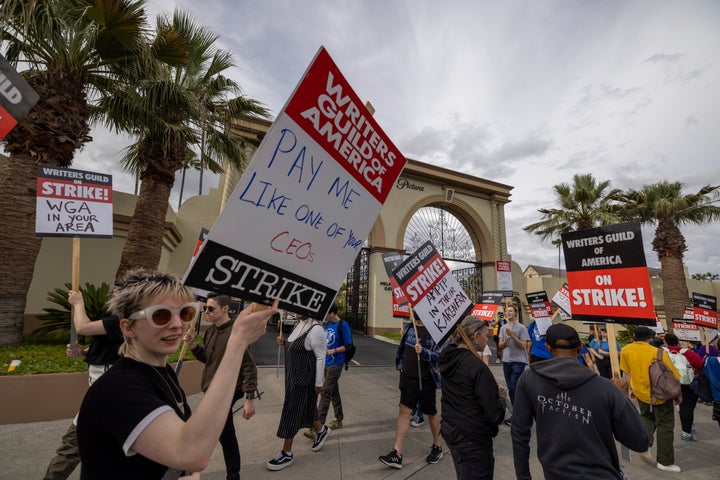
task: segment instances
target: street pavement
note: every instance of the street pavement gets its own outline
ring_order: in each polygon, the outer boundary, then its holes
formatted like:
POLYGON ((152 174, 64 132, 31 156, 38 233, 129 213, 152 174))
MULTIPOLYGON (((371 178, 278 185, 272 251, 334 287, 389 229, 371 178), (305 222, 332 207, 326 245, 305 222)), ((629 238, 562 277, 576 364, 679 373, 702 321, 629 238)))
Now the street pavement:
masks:
MULTIPOLYGON (((422 480, 454 477, 453 461, 442 443, 446 455, 438 464, 428 465, 425 459, 430 450, 431 437, 428 425, 410 429, 405 445, 403 468, 399 470, 389 468, 379 462, 377 457, 390 451, 393 445, 399 393, 397 388, 398 374, 392 366, 352 366, 341 376, 340 383, 345 415, 344 428, 334 431, 320 452, 310 451, 311 441, 298 432, 293 449, 295 456, 294 464, 282 471, 270 472, 264 465, 281 448, 281 440, 275 436, 283 399, 283 370, 271 366, 259 367, 259 389, 265 393, 256 403, 257 412, 253 419, 245 421, 236 413, 235 422, 242 455, 242 477, 248 479, 320 478, 327 480, 413 479, 422 480)), ((71 419, 54 421, 6 425, 0 425, 0 478, 15 479, 40 479, 71 419)), ((630 479, 662 479, 681 478, 699 480, 718 480, 720 476, 720 428, 711 419, 711 407, 700 404, 696 410, 696 424, 700 441, 696 443, 679 441, 680 425, 676 414, 675 462, 683 468, 682 474, 666 473, 646 465, 634 453, 630 462, 621 460, 623 469, 630 479)), ((502 425, 494 443, 495 479, 514 478, 514 472, 509 427, 502 425)), ((218 446, 202 478, 212 480, 223 480, 225 476, 222 452, 218 446)), ((535 456, 535 435, 532 441, 531 469, 535 478, 543 478, 539 463, 535 456)), ((361 341, 386 352, 393 352, 396 347, 363 337, 361 341)), ((493 363, 491 369, 499 383, 504 385, 502 367, 493 363)), ((203 395, 190 396, 191 405, 196 405, 203 395)), ((79 479, 79 469, 70 478, 79 479)), ((551 437, 539 441, 552 441, 551 437)))

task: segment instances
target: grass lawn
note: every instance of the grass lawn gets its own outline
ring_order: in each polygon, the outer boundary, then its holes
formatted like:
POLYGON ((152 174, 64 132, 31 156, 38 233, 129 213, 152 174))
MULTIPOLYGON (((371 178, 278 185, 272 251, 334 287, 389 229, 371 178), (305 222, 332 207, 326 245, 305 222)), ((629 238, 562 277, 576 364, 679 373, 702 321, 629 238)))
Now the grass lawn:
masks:
MULTIPOLYGON (((88 367, 87 363, 81 358, 70 358, 65 355, 66 341, 48 341, 44 342, 27 342, 16 346, 0 347, 0 376, 4 376, 55 373, 86 372, 88 367), (7 371, 12 360, 20 360, 21 364, 12 372, 7 371)), ((178 360, 179 350, 169 357, 169 364, 178 360)), ((186 360, 194 359, 189 351, 185 355, 186 360)), ((86 349, 89 345, 83 345, 86 349)))

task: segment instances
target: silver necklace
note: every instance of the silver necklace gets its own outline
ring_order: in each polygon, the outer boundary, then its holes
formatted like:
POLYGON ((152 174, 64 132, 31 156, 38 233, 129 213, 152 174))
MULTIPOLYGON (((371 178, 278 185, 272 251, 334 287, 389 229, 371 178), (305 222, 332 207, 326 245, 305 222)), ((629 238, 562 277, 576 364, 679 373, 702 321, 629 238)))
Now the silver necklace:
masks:
POLYGON ((182 395, 182 392, 180 388, 171 378, 169 383, 166 379, 159 371, 156 367, 152 366, 151 367, 158 375, 162 379, 170 393, 177 406, 179 411, 184 413, 185 412, 182 395), (176 389, 179 396, 179 400, 176 394, 176 389))

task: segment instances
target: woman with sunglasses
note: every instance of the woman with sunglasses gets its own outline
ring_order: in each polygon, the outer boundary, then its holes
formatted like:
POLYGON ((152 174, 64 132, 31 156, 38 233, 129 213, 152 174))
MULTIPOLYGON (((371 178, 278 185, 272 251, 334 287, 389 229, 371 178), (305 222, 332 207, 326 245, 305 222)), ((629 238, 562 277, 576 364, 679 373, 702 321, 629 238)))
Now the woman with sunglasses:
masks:
POLYGON ((183 285, 177 277, 155 272, 136 270, 127 273, 116 285, 110 304, 112 311, 121 318, 120 325, 125 339, 120 351, 121 357, 107 373, 91 386, 82 403, 78 421, 78 436, 81 455, 81 479, 123 479, 132 478, 157 479, 200 478, 198 472, 206 468, 226 420, 243 356, 247 347, 264 333, 268 318, 277 311, 277 300, 271 308, 253 313, 251 306, 241 312, 234 323, 223 360, 218 367, 213 381, 192 416, 184 393, 173 370, 167 363, 168 356, 177 350, 186 329, 198 315, 199 309, 192 289, 183 285))

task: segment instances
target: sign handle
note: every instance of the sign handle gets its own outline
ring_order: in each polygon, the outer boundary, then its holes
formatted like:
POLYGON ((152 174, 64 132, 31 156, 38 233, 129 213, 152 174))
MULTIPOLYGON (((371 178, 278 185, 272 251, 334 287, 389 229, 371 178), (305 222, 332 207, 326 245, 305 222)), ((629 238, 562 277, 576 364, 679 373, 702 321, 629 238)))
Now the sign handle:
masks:
POLYGON ((616 337, 615 324, 613 323, 606 323, 606 328, 608 335, 608 340, 612 372, 613 376, 617 373, 620 373, 618 353, 616 337))
MULTIPOLYGON (((280 361, 282 345, 278 344, 277 356, 276 371, 276 378, 279 378, 279 373, 280 361)), ((280 314, 278 322, 279 328, 279 338, 283 340, 283 332, 282 328, 283 320, 283 316, 284 315, 280 314)))
MULTIPOLYGON (((420 344, 418 335, 418 331, 413 309, 411 305, 409 305, 410 311, 410 316, 413 326, 415 334, 416 346, 420 344)), ((420 363, 421 359, 420 357, 420 353, 416 353, 418 361, 418 374, 419 390, 422 391, 422 375, 420 363)))
MULTIPOLYGON (((71 285, 72 290, 79 291, 80 275, 80 237, 73 237, 72 246, 72 262, 71 285)), ((72 308, 70 323, 70 343, 74 346, 78 340, 78 335, 74 323, 75 311, 75 307, 72 308)))

